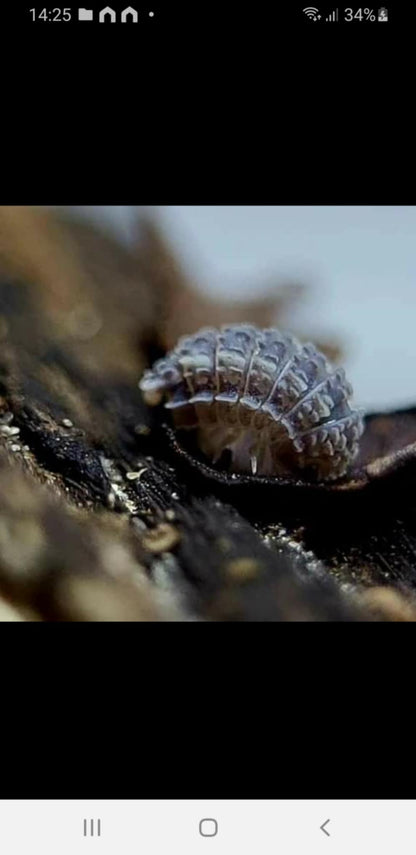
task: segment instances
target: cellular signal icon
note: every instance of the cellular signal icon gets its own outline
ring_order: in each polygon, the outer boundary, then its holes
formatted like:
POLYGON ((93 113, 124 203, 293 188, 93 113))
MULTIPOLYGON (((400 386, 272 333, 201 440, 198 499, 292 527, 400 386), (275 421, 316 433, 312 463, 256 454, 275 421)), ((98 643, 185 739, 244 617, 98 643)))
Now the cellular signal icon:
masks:
POLYGON ((315 21, 320 20, 321 16, 318 9, 314 7, 307 7, 303 9, 303 11, 307 17, 311 20, 315 21))
POLYGON ((333 22, 338 21, 338 9, 334 9, 325 19, 325 21, 333 22))

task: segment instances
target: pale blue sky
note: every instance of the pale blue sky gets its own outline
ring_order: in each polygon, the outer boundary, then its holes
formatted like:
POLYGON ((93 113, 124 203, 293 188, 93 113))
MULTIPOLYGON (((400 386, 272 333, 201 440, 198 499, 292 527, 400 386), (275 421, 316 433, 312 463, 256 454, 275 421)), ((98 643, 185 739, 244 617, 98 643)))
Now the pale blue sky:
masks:
MULTIPOLYGON (((416 206, 168 206, 149 209, 159 216, 190 274, 213 293, 250 294, 264 282, 283 281, 289 277, 311 286, 310 294, 291 321, 299 329, 307 329, 323 336, 340 335, 347 345, 348 355, 344 363, 354 388, 356 402, 367 408, 386 408, 416 403, 416 206)), ((109 223, 127 243, 131 238, 134 209, 126 207, 95 207, 75 209, 109 223)))

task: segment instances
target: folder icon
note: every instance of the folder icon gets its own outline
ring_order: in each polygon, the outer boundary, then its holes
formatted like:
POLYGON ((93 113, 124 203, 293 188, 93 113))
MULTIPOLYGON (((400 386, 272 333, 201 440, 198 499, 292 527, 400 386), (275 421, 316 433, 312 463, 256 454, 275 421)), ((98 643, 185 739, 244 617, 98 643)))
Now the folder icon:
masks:
POLYGON ((78 11, 78 19, 81 21, 92 21, 93 19, 93 10, 91 9, 79 8, 78 11))

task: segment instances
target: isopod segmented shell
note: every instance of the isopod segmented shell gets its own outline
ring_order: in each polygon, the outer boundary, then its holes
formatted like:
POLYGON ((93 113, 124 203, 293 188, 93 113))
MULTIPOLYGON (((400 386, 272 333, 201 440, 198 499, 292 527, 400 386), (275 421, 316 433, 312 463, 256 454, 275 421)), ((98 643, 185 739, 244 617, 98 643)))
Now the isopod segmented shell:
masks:
POLYGON ((292 335, 275 329, 259 329, 247 324, 234 324, 220 329, 206 328, 180 339, 175 348, 143 375, 139 385, 148 404, 155 405, 166 399, 165 406, 171 410, 177 427, 198 430, 198 442, 203 453, 216 463, 228 449, 229 467, 234 472, 249 472, 260 475, 286 475, 300 469, 315 479, 328 480, 342 477, 357 455, 359 439, 363 431, 362 412, 351 408, 349 400, 353 392, 342 368, 333 368, 324 355, 311 344, 303 344, 292 335))

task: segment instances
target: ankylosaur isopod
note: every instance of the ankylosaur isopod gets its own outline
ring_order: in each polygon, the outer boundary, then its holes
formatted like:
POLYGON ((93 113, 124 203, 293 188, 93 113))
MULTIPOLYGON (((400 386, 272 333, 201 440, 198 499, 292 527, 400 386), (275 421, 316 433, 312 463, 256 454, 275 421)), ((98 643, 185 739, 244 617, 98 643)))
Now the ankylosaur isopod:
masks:
POLYGON ((174 349, 145 372, 139 384, 148 405, 156 405, 166 398, 165 406, 172 411, 177 428, 195 428, 198 433, 198 443, 203 453, 216 463, 228 449, 228 467, 230 471, 270 476, 292 474, 301 469, 313 479, 330 480, 343 476, 357 455, 359 439, 363 431, 363 421, 360 411, 351 408, 349 400, 353 392, 342 368, 333 368, 324 355, 311 344, 303 344, 292 335, 275 329, 259 329, 247 324, 234 324, 220 329, 204 328, 192 335, 181 338, 174 349))

